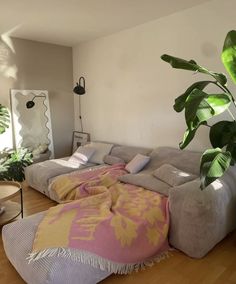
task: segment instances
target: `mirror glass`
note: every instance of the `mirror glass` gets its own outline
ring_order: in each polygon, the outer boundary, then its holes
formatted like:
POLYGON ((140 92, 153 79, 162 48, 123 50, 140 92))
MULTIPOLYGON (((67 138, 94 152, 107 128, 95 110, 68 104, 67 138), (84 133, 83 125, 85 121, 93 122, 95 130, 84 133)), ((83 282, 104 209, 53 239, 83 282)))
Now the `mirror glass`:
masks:
POLYGON ((33 153, 35 159, 46 158, 53 158, 54 154, 52 134, 51 123, 50 110, 49 106, 48 93, 46 90, 15 90, 11 89, 11 97, 12 115, 14 135, 14 143, 16 148, 21 147, 25 147, 30 149, 33 153))

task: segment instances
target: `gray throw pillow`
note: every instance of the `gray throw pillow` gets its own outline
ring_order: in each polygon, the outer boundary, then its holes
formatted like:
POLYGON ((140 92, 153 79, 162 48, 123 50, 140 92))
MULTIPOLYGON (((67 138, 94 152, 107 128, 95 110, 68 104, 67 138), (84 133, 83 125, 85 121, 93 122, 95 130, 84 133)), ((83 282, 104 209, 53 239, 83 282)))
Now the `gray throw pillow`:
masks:
POLYGON ((190 173, 188 173, 178 169, 175 167, 169 164, 165 164, 153 171, 153 176, 154 176, 160 180, 170 185, 171 186, 177 186, 193 180, 197 178, 197 176, 190 173))
POLYGON ((150 160, 150 157, 145 155, 139 154, 137 154, 126 166, 125 168, 129 173, 134 174, 135 174, 142 170, 150 160))
POLYGON ((170 186, 162 181, 157 179, 153 176, 150 174, 144 174, 140 173, 138 174, 127 174, 119 177, 118 180, 122 182, 131 184, 139 186, 159 193, 168 196, 169 194, 169 190, 170 186))
POLYGON ((103 160, 104 156, 109 154, 113 146, 113 144, 106 143, 100 142, 90 142, 90 143, 85 145, 84 147, 91 147, 95 149, 95 153, 92 156, 90 160, 91 163, 102 164, 103 164, 103 160))
POLYGON ((90 147, 80 146, 73 154, 69 159, 68 161, 73 164, 75 165, 86 164, 88 162, 95 152, 96 149, 92 147, 90 147))

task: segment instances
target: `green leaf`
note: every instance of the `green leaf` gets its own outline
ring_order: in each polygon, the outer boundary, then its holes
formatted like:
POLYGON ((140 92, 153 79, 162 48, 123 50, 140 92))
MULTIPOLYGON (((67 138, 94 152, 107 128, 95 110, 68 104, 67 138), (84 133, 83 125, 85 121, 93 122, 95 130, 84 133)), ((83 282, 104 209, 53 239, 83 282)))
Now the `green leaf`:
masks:
POLYGON ((187 129, 184 134, 183 140, 179 144, 180 149, 184 149, 192 140, 193 139, 198 128, 202 125, 206 125, 206 124, 205 120, 204 122, 201 122, 196 128, 192 129, 187 129))
POLYGON ((184 109, 185 105, 185 103, 187 99, 191 92, 195 89, 203 90, 208 84, 213 83, 215 82, 211 81, 199 81, 194 83, 186 90, 184 94, 181 95, 175 99, 175 103, 173 107, 174 108, 176 112, 180 112, 184 109))
POLYGON ((229 32, 228 33, 225 39, 223 49, 221 56, 222 61, 227 71, 230 75, 235 84, 236 84, 236 31, 234 30, 233 30, 229 32))
POLYGON ((217 147, 222 148, 227 145, 231 143, 236 142, 236 122, 234 121, 221 121, 211 126, 211 127, 209 135, 211 143, 211 145, 215 148, 217 147))
POLYGON ((21 182, 25 179, 24 173, 24 168, 29 165, 32 164, 32 153, 27 150, 29 149, 24 148, 20 148, 16 150, 12 150, 8 152, 6 157, 0 161, 0 180, 15 180, 21 182))
POLYGON ((201 189, 203 189, 213 182, 215 180, 223 175, 230 165, 231 159, 231 153, 228 151, 223 152, 221 148, 216 148, 214 149, 209 149, 204 152, 201 159, 200 171, 201 175, 201 189))
POLYGON ((179 58, 175 57, 165 54, 161 56, 161 59, 166 62, 170 63, 170 65, 174 68, 188 70, 192 71, 196 71, 198 70, 198 66, 196 62, 193 60, 189 60, 189 61, 179 58))
POLYGON ((225 93, 219 94, 208 94, 198 89, 194 89, 190 94, 187 99, 185 105, 185 117, 186 123, 189 129, 193 129, 198 126, 201 122, 206 121, 214 116, 218 115, 223 112, 228 108, 231 103, 231 96, 225 93))
POLYGON ((5 107, 0 104, 0 134, 4 133, 9 126, 10 122, 10 116, 8 111, 6 107, 5 107))
POLYGON ((161 57, 162 60, 168 63, 174 68, 178 69, 182 69, 192 71, 198 72, 210 75, 211 76, 222 85, 226 85, 227 81, 227 79, 225 75, 221 73, 218 73, 210 71, 207 69, 199 65, 193 60, 191 60, 187 61, 187 60, 171 56, 172 55, 163 54, 161 57))
POLYGON ((232 160, 231 158, 231 163, 230 163, 232 167, 235 163, 236 161, 236 144, 235 142, 231 142, 227 145, 226 150, 227 152, 228 150, 231 154, 232 160))

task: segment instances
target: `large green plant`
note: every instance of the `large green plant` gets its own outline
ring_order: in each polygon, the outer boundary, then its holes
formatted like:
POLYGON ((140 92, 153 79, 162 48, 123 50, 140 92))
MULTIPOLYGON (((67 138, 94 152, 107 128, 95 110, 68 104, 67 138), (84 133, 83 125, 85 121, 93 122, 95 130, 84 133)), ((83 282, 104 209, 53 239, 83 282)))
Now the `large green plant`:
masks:
MULTIPOLYGON (((0 180, 13 180, 21 182, 24 180, 24 168, 32 163, 32 153, 28 151, 29 150, 22 148, 18 148, 20 149, 7 151, 5 150, 0 152, 0 180)), ((0 104, 0 134, 4 133, 9 126, 10 122, 10 116, 8 111, 6 107, 5 107, 0 104)))
MULTIPOLYGON (((213 72, 199 65, 193 60, 188 61, 183 59, 164 54, 160 58, 168 63, 174 68, 192 71, 209 75, 211 79, 195 82, 181 95, 175 99, 174 109, 177 112, 185 111, 185 119, 187 128, 182 141, 179 145, 183 150, 193 139, 199 127, 203 126, 210 127, 210 132, 209 136, 211 144, 213 148, 205 150, 201 158, 200 170, 201 182, 201 189, 203 189, 215 180, 223 175, 230 165, 234 165, 236 161, 236 120, 229 108, 231 104, 236 108, 235 98, 227 87, 227 77, 222 73, 213 72), (208 121, 213 117, 227 111, 231 120, 222 120, 213 125, 209 125, 208 121), (213 85, 219 88, 220 92, 214 93, 210 93, 206 91, 206 86, 213 85)), ((236 85, 236 31, 233 30, 228 33, 225 40, 221 56, 222 61, 227 71, 236 85)))
POLYGON ((24 172, 24 168, 29 165, 32 164, 32 154, 28 149, 24 148, 19 148, 15 150, 11 150, 7 152, 5 150, 4 155, 0 160, 0 180, 13 180, 21 182, 23 181, 25 177, 24 172))

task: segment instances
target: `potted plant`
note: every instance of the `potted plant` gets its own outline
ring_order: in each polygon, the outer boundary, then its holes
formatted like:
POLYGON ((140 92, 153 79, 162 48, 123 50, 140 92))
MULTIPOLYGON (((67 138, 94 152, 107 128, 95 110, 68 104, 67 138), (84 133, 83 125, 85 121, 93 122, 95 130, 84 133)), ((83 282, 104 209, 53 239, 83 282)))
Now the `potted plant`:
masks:
MULTIPOLYGON (((187 128, 182 141, 179 145, 180 149, 184 149, 193 139, 199 127, 210 127, 209 137, 212 147, 204 152, 201 158, 200 171, 201 185, 201 189, 203 189, 213 182, 213 181, 222 176, 229 166, 233 166, 236 161, 236 119, 234 114, 228 109, 232 105, 236 107, 235 99, 233 95, 227 87, 227 77, 222 73, 213 72, 199 65, 193 60, 186 60, 165 54, 160 57, 174 68, 187 70, 208 75, 210 79, 193 83, 184 93, 175 99, 174 110, 177 112, 185 111, 185 119, 187 128), (222 113, 227 111, 231 120, 221 120, 213 125, 209 125, 209 119, 222 113), (216 93, 208 93, 205 88, 212 84, 220 90, 216 93)), ((222 61, 227 71, 236 85, 236 30, 231 30, 226 36, 221 56, 222 61)))

